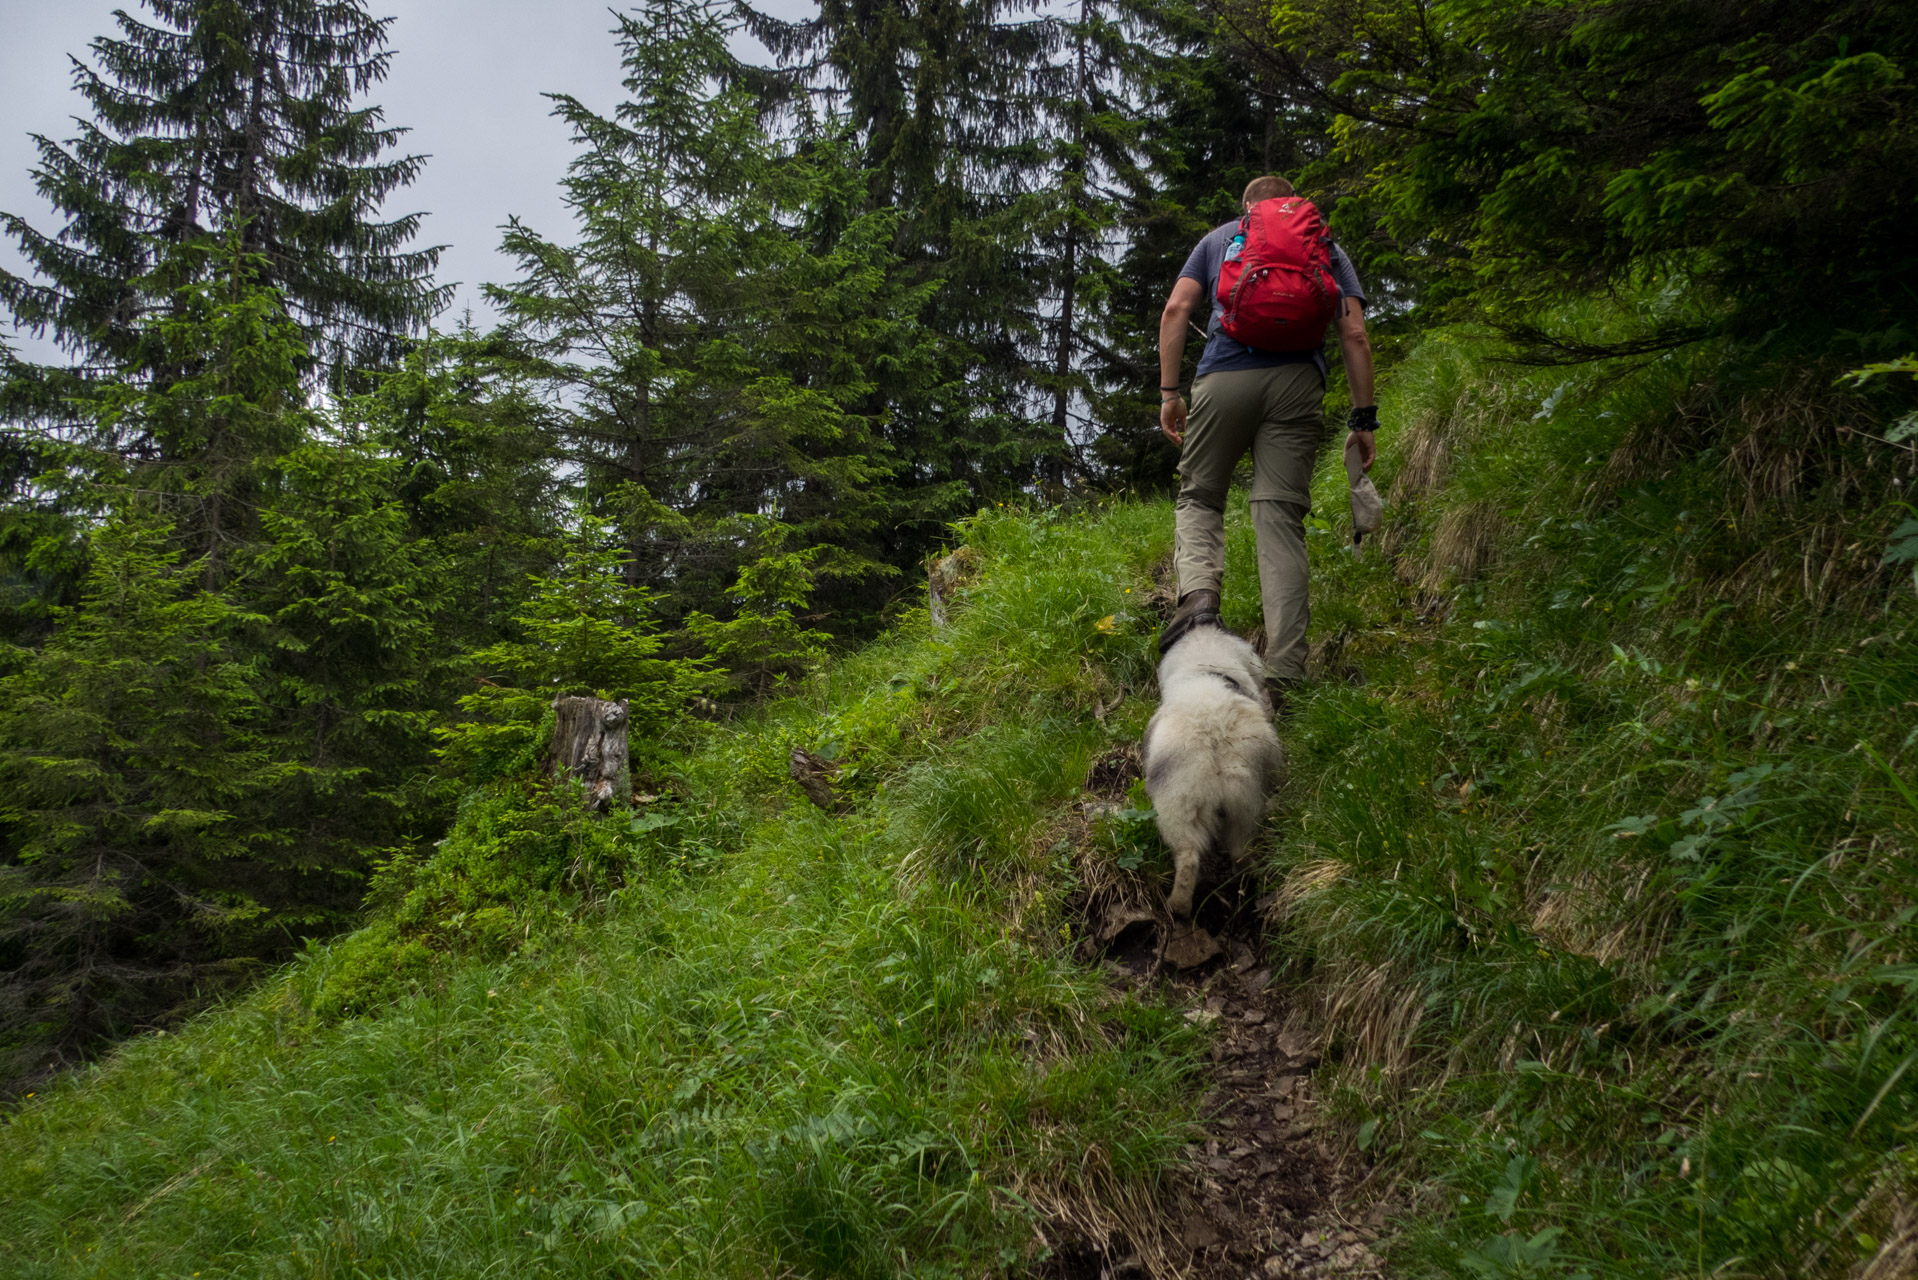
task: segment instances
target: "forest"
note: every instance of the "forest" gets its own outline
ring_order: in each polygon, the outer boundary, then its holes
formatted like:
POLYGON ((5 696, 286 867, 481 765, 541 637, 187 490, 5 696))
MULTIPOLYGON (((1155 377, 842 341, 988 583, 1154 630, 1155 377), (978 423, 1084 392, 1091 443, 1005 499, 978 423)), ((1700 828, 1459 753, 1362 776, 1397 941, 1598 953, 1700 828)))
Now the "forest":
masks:
MULTIPOLYGON (((418 217, 389 215, 426 164, 379 106, 392 22, 361 0, 140 0, 74 62, 91 118, 37 145, 34 179, 57 221, 0 214, 25 267, 0 274, 0 304, 58 360, 0 345, 0 1121, 28 1275, 223 1274, 475 1274, 494 1266, 598 1275, 1292 1275, 1274 1251, 1144 1225, 1194 1193, 1208 1026, 1177 990, 1095 991, 1087 907, 1159 873, 1140 793, 1070 823, 1107 750, 1144 727, 1177 450, 1158 431, 1159 312, 1187 254, 1259 174, 1282 173, 1318 205, 1364 283, 1381 378, 1382 546, 1352 556, 1336 487, 1315 487, 1313 689, 1291 722, 1254 949, 1316 1034, 1329 1168, 1364 1169, 1389 1274, 1479 1277, 1918 1275, 1918 774, 1918 505, 1918 7, 1901 0, 1064 0, 827 0, 800 22, 719 0, 650 0, 606 15, 626 78, 610 113, 550 86, 572 144, 562 191, 573 225, 500 229, 515 277, 485 284, 486 320, 455 317, 418 217), (386 1220, 299 1181, 297 1153, 221 1154, 225 1134, 298 1129, 251 1062, 313 1097, 374 1098, 429 1058, 493 1107, 461 1112, 450 1082, 404 1105, 472 1127, 505 1112, 492 1156, 422 1139, 363 1157, 416 1217, 386 1220), (629 701, 632 792, 602 816, 542 767, 558 694, 629 701), (787 775, 788 748, 825 762, 844 804, 814 811, 787 775), (944 633, 926 613, 930 564, 962 567, 961 613, 944 633), (498 1075, 477 1042, 511 999, 516 1066, 498 1075), (192 1090, 248 1099, 215 1124, 192 1090)), ((1257 620, 1240 503, 1227 615, 1257 620)), ((1335 360, 1325 405, 1342 422, 1349 395, 1335 360)))

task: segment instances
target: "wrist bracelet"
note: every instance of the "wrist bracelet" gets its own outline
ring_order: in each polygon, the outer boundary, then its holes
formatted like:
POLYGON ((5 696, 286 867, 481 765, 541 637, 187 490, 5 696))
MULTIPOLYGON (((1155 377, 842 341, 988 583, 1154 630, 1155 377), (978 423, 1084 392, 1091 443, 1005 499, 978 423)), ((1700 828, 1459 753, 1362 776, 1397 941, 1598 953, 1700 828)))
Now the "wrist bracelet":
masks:
POLYGON ((1161 385, 1159 389, 1163 392, 1168 391, 1182 391, 1181 385, 1175 384, 1170 386, 1165 385, 1161 385))
POLYGON ((1353 407, 1348 413, 1348 430, 1356 432, 1375 432, 1378 425, 1378 414, 1376 406, 1353 407))

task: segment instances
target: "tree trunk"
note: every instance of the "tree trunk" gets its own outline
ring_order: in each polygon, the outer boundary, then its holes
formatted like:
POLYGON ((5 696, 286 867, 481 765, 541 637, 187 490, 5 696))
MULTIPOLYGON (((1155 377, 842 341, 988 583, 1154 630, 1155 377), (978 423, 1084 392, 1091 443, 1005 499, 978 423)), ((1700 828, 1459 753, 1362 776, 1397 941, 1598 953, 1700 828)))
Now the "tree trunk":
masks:
POLYGON ((1087 45, 1091 6, 1090 0, 1082 0, 1076 37, 1074 94, 1069 133, 1073 149, 1064 187, 1067 198, 1058 334, 1054 356, 1054 402, 1051 424, 1059 455, 1042 463, 1043 478, 1056 488, 1063 484, 1065 458, 1069 445, 1068 411, 1070 401, 1081 215, 1087 179, 1084 143, 1086 114, 1092 109, 1087 62, 1087 45))
POLYGON ((573 775, 586 786, 588 802, 595 809, 603 808, 614 799, 624 800, 630 791, 628 724, 629 710, 627 701, 612 702, 592 697, 561 695, 555 699, 556 722, 551 745, 550 765, 555 776, 573 775))
POLYGON ((1045 478, 1056 486, 1063 482, 1065 452, 1069 445, 1069 412, 1075 315, 1079 229, 1076 210, 1069 210, 1065 243, 1062 255, 1064 275, 1054 365, 1054 403, 1051 422, 1053 432, 1052 441, 1060 451, 1059 456, 1048 458, 1044 464, 1045 478))
POLYGON ((978 553, 969 547, 962 546, 950 554, 932 561, 929 565, 929 582, 928 597, 931 622, 935 628, 944 629, 949 623, 957 592, 972 580, 977 570, 979 559, 978 553))

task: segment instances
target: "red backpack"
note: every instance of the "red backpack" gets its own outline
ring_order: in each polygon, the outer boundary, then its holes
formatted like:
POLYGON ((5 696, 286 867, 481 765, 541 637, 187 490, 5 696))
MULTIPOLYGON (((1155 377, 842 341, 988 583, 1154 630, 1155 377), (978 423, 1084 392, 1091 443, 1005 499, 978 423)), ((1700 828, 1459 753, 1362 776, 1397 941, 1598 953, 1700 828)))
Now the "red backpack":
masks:
POLYGON ((1215 288, 1223 310, 1219 326, 1229 337, 1251 348, 1272 352, 1316 350, 1323 345, 1326 329, 1335 315, 1339 290, 1331 268, 1331 242, 1323 219, 1312 202, 1295 196, 1269 199, 1255 204, 1241 220, 1239 235, 1228 245, 1215 288))

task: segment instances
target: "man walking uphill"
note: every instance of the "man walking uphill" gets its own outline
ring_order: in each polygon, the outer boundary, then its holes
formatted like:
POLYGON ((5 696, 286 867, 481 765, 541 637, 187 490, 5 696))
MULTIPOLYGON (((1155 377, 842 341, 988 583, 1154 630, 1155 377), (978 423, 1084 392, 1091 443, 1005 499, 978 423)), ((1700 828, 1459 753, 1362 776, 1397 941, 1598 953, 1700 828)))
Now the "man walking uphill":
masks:
POLYGON ((1280 176, 1263 176, 1250 183, 1242 196, 1247 218, 1214 228, 1193 250, 1165 305, 1160 328, 1162 432, 1181 449, 1175 533, 1179 604, 1160 635, 1162 653, 1195 625, 1217 621, 1224 564, 1224 506, 1231 474, 1249 449, 1254 469, 1250 498, 1264 615, 1268 680, 1281 692, 1305 679, 1308 573, 1304 528, 1316 455, 1324 433, 1325 328, 1336 329, 1353 403, 1346 446, 1368 471, 1375 458, 1376 414, 1370 344, 1363 319, 1364 292, 1348 259, 1325 235, 1317 211, 1280 176), (1206 301, 1211 319, 1193 383, 1189 416, 1179 383, 1188 320, 1206 301))

